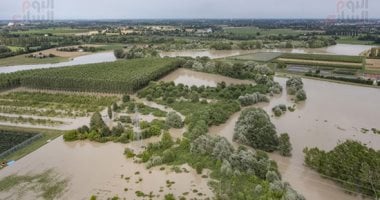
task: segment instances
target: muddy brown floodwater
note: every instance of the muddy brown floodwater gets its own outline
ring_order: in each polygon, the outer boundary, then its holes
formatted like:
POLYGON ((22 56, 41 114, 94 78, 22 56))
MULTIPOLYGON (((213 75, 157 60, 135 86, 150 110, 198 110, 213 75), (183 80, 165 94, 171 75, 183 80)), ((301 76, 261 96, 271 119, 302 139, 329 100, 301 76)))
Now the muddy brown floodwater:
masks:
MULTIPOLYGON (((15 164, 0 171, 0 179, 12 174, 18 173, 18 175, 39 173, 47 170, 52 169, 60 175, 69 180, 68 185, 63 195, 60 199, 68 199, 85 200, 89 199, 91 195, 95 195, 100 199, 106 199, 115 196, 128 199, 139 199, 134 192, 139 191, 149 194, 151 192, 156 196, 152 199, 162 199, 165 194, 173 193, 176 196, 183 196, 183 193, 188 193, 187 198, 200 198, 213 197, 213 194, 207 184, 209 178, 203 178, 199 175, 193 169, 186 165, 181 166, 181 168, 186 168, 189 172, 175 173, 167 165, 163 171, 158 167, 147 170, 143 164, 136 163, 131 159, 126 159, 123 153, 125 147, 129 147, 137 149, 149 142, 153 142, 159 140, 156 138, 152 138, 147 141, 139 142, 135 142, 125 145, 110 142, 103 144, 86 141, 70 142, 71 143, 64 142, 62 137, 60 137, 16 162, 15 164), (175 183, 171 187, 167 187, 167 180, 175 183), (197 190, 196 194, 192 190, 197 190)), ((7 192, 0 192, 0 199, 35 199, 42 198, 37 196, 33 197, 34 192, 20 198, 17 191, 11 190, 7 192)))
POLYGON ((216 87, 218 82, 219 83, 220 83, 224 81, 227 85, 234 84, 254 84, 254 81, 236 79, 223 76, 220 75, 201 72, 198 72, 191 70, 183 68, 179 68, 173 72, 168 75, 164 77, 159 81, 163 81, 168 82, 172 81, 176 84, 183 84, 188 86, 192 86, 194 85, 198 87, 203 85, 204 86, 216 87))
MULTIPOLYGON (((283 157, 276 154, 270 154, 271 158, 277 161, 279 168, 284 180, 289 182, 297 191, 301 193, 309 200, 334 199, 361 199, 361 197, 347 194, 342 188, 333 182, 323 178, 318 174, 303 165, 304 156, 302 150, 306 147, 318 147, 325 150, 330 150, 334 148, 339 141, 344 141, 348 139, 358 140, 378 150, 380 149, 380 136, 370 133, 362 134, 361 129, 380 128, 378 121, 380 117, 380 105, 377 100, 380 99, 380 89, 348 85, 307 79, 303 79, 304 85, 308 98, 304 103, 298 104, 295 112, 288 112, 284 115, 280 117, 273 117, 271 109, 276 105, 281 104, 285 104, 289 106, 293 104, 286 92, 271 99, 270 103, 263 104, 259 104, 258 107, 262 107, 271 117, 279 133, 289 132, 291 142, 293 146, 293 156, 290 158, 283 157)), ((240 113, 235 113, 226 123, 220 126, 215 126, 210 129, 210 133, 224 136, 231 142, 235 125, 240 113)), ((286 79, 282 78, 276 78, 276 80, 285 88, 286 79)))
POLYGON ((276 49, 267 49, 245 50, 201 50, 188 50, 169 52, 161 52, 160 55, 162 57, 168 56, 169 57, 178 57, 176 56, 185 57, 193 57, 193 58, 206 56, 212 59, 223 58, 227 57, 260 52, 271 52, 294 53, 301 53, 324 54, 348 55, 358 55, 365 51, 367 51, 374 46, 364 45, 340 44, 330 46, 321 48, 294 48, 290 49, 286 48, 276 49))

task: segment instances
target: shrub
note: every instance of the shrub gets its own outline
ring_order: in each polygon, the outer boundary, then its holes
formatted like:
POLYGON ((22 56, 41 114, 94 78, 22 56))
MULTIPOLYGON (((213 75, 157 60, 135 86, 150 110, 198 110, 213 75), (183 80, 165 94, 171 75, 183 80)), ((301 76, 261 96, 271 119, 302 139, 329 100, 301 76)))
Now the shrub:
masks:
POLYGON ((167 114, 166 121, 166 125, 173 128, 181 128, 183 127, 183 123, 181 117, 175 112, 170 112, 167 114))
POLYGON ((289 139, 289 135, 286 133, 284 133, 280 135, 279 140, 279 144, 278 149, 281 155, 286 156, 291 156, 292 146, 289 139))
POLYGON ((306 92, 302 89, 301 89, 297 91, 295 95, 296 95, 296 100, 299 101, 303 101, 307 99, 306 92))
POLYGON ((122 98, 122 100, 125 104, 126 103, 130 101, 130 96, 128 94, 124 94, 122 98))
POLYGON ((242 106, 248 106, 253 105, 260 102, 269 102, 269 98, 267 96, 256 92, 256 93, 244 95, 245 96, 240 96, 238 100, 242 106))
POLYGON ((70 130, 72 131, 68 131, 64 133, 63 137, 65 141, 73 141, 77 140, 77 131, 75 130, 70 130))
POLYGON ((127 158, 131 158, 135 156, 134 151, 133 150, 129 148, 125 148, 124 152, 124 156, 125 154, 127 158))

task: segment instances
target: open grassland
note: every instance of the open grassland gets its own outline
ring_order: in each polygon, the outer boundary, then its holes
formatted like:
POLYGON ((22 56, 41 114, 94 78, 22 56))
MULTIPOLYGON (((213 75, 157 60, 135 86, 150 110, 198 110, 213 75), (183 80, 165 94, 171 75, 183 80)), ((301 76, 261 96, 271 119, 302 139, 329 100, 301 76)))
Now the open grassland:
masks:
POLYGON ((267 62, 268 62, 272 60, 277 58, 282 55, 282 53, 272 52, 257 52, 259 53, 255 53, 242 55, 230 57, 228 59, 240 60, 247 61, 267 62))
POLYGON ((0 96, 0 113, 20 115, 47 116, 45 117, 79 117, 86 116, 90 113, 100 111, 106 107, 112 105, 112 103, 118 101, 118 97, 114 96, 101 96, 95 95, 73 94, 45 93, 43 92, 10 92, 0 96))
POLYGON ((155 80, 169 73, 180 65, 177 59, 167 58, 163 59, 159 58, 145 58, 147 59, 121 60, 115 62, 92 64, 76 66, 57 68, 33 70, 10 74, 0 75, 0 89, 23 86, 28 88, 47 89, 70 91, 95 92, 114 93, 123 93, 135 91, 147 85, 151 80, 155 80))
POLYGON ((252 36, 256 35, 257 36, 261 36, 278 35, 282 34, 283 35, 297 35, 306 33, 307 31, 302 30, 284 29, 261 29, 257 27, 231 27, 223 29, 225 32, 230 33, 235 35, 252 36))
POLYGON ((40 29, 36 29, 22 30, 10 32, 13 34, 30 35, 30 34, 39 35, 51 34, 54 35, 74 35, 74 34, 87 32, 90 30, 86 29, 78 29, 67 27, 62 27, 58 28, 52 28, 40 29))
POLYGON ((33 58, 27 57, 24 55, 17 55, 19 56, 14 56, 0 59, 0 67, 3 66, 25 65, 40 64, 47 64, 63 62, 68 60, 68 58, 60 57, 42 58, 44 59, 37 58, 33 58))
POLYGON ((24 128, 18 127, 4 126, 0 126, 0 130, 6 132, 13 132, 29 134, 32 133, 40 133, 44 136, 34 141, 28 145, 20 149, 5 157, 4 160, 17 160, 32 152, 36 150, 47 143, 48 140, 51 140, 61 135, 62 133, 61 131, 51 130, 42 129, 24 128))

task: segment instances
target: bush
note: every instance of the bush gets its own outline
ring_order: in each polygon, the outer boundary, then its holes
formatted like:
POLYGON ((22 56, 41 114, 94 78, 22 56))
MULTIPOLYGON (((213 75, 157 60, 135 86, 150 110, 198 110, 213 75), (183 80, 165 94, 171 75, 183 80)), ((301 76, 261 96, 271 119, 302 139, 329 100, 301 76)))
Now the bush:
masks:
POLYGON ((269 98, 267 96, 256 92, 256 93, 244 95, 245 96, 240 96, 238 100, 242 106, 248 106, 253 105, 260 102, 269 102, 269 98))
POLYGON ((124 156, 125 154, 127 158, 131 158, 135 156, 135 155, 132 149, 128 148, 125 148, 124 152, 124 156))
POLYGON ((295 95, 296 95, 296 101, 303 101, 307 99, 306 92, 302 89, 301 89, 297 91, 295 95))
POLYGON ((280 135, 279 140, 279 144, 278 149, 281 155, 286 156, 291 156, 292 146, 289 139, 289 135, 286 133, 284 133, 280 135))
POLYGON ((124 94, 122 98, 122 100, 125 104, 126 103, 130 101, 130 96, 128 94, 124 94))
POLYGON ((114 52, 115 57, 119 59, 120 59, 125 57, 125 54, 123 49, 115 49, 114 52))
POLYGON ((65 141, 73 141, 77 140, 77 131, 75 130, 70 130, 72 131, 68 131, 64 133, 63 137, 65 141))
POLYGON ((173 128, 181 128, 183 127, 183 123, 181 117, 175 112, 170 112, 167 114, 166 121, 166 125, 173 128))

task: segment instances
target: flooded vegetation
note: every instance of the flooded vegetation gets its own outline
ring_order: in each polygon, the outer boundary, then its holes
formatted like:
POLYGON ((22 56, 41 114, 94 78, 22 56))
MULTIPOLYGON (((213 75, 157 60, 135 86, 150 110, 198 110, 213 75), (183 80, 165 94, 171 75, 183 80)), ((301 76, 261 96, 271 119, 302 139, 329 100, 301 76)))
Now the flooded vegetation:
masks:
POLYGON ((372 199, 380 192, 379 158, 380 152, 379 99, 380 73, 378 64, 380 37, 379 21, 369 20, 364 24, 342 22, 328 25, 322 20, 246 20, 242 19, 220 20, 164 20, 64 21, 45 23, 5 23, 0 20, 0 199, 163 199, 167 200, 180 199, 271 199, 275 200, 372 199))

